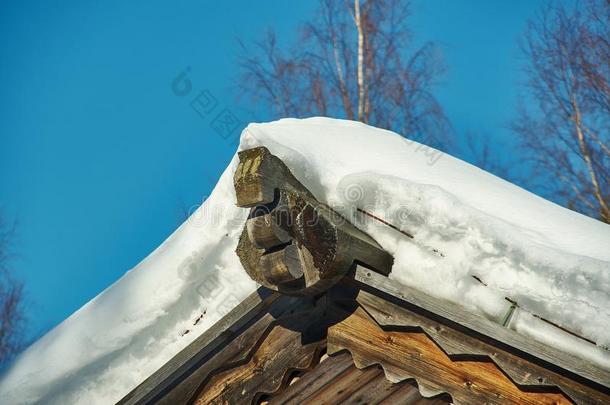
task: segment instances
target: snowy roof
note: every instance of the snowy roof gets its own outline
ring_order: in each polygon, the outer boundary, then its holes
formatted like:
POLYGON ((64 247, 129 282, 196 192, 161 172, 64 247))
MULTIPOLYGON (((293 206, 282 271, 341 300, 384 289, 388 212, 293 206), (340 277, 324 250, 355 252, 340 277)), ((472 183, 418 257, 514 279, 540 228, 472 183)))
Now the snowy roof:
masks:
MULTIPOLYGON (((320 200, 338 210, 395 257, 390 279, 431 295, 453 301, 500 323, 513 301, 523 308, 510 320, 510 328, 609 369, 610 355, 602 347, 610 344, 610 226, 558 206, 464 162, 393 133, 354 122, 319 118, 302 120, 287 119, 267 124, 250 124, 242 133, 240 150, 264 145, 288 165, 296 177, 320 200), (597 347, 560 330, 541 317, 596 343, 597 347)), ((0 380, 0 396, 14 403, 74 403, 78 402, 101 403, 116 402, 257 288, 242 269, 234 252, 247 212, 236 207, 232 178, 238 161, 234 157, 209 198, 196 213, 144 261, 24 352, 0 380)))

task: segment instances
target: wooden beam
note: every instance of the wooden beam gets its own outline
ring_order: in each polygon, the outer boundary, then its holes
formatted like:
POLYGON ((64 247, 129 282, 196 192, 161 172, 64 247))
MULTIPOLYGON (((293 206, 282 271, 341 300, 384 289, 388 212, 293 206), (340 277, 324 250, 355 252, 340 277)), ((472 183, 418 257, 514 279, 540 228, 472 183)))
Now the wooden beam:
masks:
POLYGON ((365 264, 370 268, 383 274, 389 274, 394 258, 386 252, 369 236, 355 227, 330 207, 318 201, 304 185, 300 183, 283 162, 263 147, 257 147, 239 153, 240 161, 234 177, 238 207, 250 208, 250 214, 240 237, 236 251, 244 268, 253 280, 270 289, 291 295, 315 295, 321 293, 340 280, 356 261, 365 264))
POLYGON ((514 385, 525 391, 544 391, 551 392, 560 390, 571 399, 578 403, 602 403, 610 401, 610 396, 600 393, 588 386, 573 380, 567 376, 520 357, 504 345, 495 345, 488 340, 482 340, 429 317, 387 301, 366 291, 360 290, 356 299, 369 316, 385 331, 412 331, 418 333, 425 333, 452 361, 460 361, 468 359, 492 363, 511 380, 514 385))
POLYGON ((118 404, 125 405, 145 404, 154 403, 176 384, 188 375, 194 366, 202 361, 215 350, 233 339, 242 328, 262 313, 282 296, 265 288, 259 288, 225 316, 175 356, 118 402, 118 404))
POLYGON ((320 353, 324 345, 324 338, 309 340, 302 338, 308 325, 316 321, 317 317, 309 313, 292 316, 283 317, 282 323, 276 322, 270 331, 251 354, 245 362, 235 364, 225 363, 211 377, 202 388, 200 392, 192 403, 197 405, 210 404, 248 404, 252 403, 263 394, 271 394, 283 388, 290 371, 310 369, 316 364, 320 353))
POLYGON ((422 396, 427 397, 448 393, 455 404, 490 403, 535 404, 570 404, 570 400, 556 389, 548 388, 540 393, 523 390, 515 384, 492 362, 475 359, 453 360, 448 356, 422 331, 387 331, 382 329, 363 308, 357 308, 354 312, 341 321, 329 328, 327 340, 327 350, 330 355, 348 349, 357 367, 365 369, 377 364, 381 365, 387 379, 392 382, 396 383, 415 378, 422 396))
POLYGON ((589 385, 605 393, 610 393, 610 372, 590 362, 537 341, 500 325, 450 302, 436 298, 375 273, 361 266, 356 266, 353 281, 358 288, 362 288, 386 300, 393 300, 406 308, 420 312, 430 319, 434 319, 475 336, 484 341, 489 340, 513 349, 517 353, 531 361, 535 361, 546 368, 561 371, 568 374, 572 379, 589 385))

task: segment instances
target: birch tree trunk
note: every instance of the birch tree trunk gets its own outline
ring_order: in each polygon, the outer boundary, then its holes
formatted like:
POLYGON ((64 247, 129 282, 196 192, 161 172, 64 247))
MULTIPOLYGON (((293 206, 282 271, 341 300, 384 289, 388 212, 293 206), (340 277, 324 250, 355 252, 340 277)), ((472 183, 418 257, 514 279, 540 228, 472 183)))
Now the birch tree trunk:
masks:
POLYGON ((358 34, 357 70, 358 96, 358 120, 364 122, 365 104, 364 62, 364 33, 363 31, 359 0, 354 0, 354 19, 358 34))

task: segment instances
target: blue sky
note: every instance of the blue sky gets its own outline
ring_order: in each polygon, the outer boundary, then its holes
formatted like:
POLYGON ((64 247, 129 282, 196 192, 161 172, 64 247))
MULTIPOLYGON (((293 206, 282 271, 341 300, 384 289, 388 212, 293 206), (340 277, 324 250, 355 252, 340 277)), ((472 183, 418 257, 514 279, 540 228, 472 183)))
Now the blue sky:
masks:
MULTIPOLYGON (((4 59, 0 67, 0 202, 5 214, 19 220, 15 249, 20 256, 12 263, 16 273, 26 284, 29 339, 52 328, 112 283, 161 243, 181 223, 182 211, 202 202, 236 150, 231 138, 225 139, 211 126, 217 113, 228 110, 243 123, 266 119, 260 110, 235 96, 237 38, 256 39, 267 27, 274 27, 280 39, 293 39, 295 26, 314 12, 315 1, 136 1, 3 1, 0 14, 0 49, 4 59), (201 90, 216 101, 213 111, 200 117, 188 104, 201 90), (190 96, 178 97, 172 90, 173 79, 187 68, 193 88, 190 96)), ((412 24, 417 40, 439 41, 449 70, 436 92, 458 134, 471 130, 488 132, 501 144, 510 145, 510 134, 503 127, 514 112, 519 82, 523 80, 516 40, 540 5, 540 1, 416 0, 412 24)))

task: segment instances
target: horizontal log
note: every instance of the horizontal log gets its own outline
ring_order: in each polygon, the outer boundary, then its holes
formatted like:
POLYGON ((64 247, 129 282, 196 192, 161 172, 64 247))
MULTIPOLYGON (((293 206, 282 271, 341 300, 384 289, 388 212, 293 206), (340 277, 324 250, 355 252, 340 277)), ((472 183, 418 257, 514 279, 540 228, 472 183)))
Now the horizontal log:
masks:
POLYGON ((340 280, 356 262, 365 265, 371 269, 385 275, 390 272, 393 261, 392 256, 383 250, 379 244, 329 207, 318 201, 304 185, 300 183, 283 162, 262 146, 238 153, 240 160, 234 179, 238 206, 251 209, 236 250, 243 267, 253 280, 266 287, 286 294, 301 295, 319 294, 340 280))

